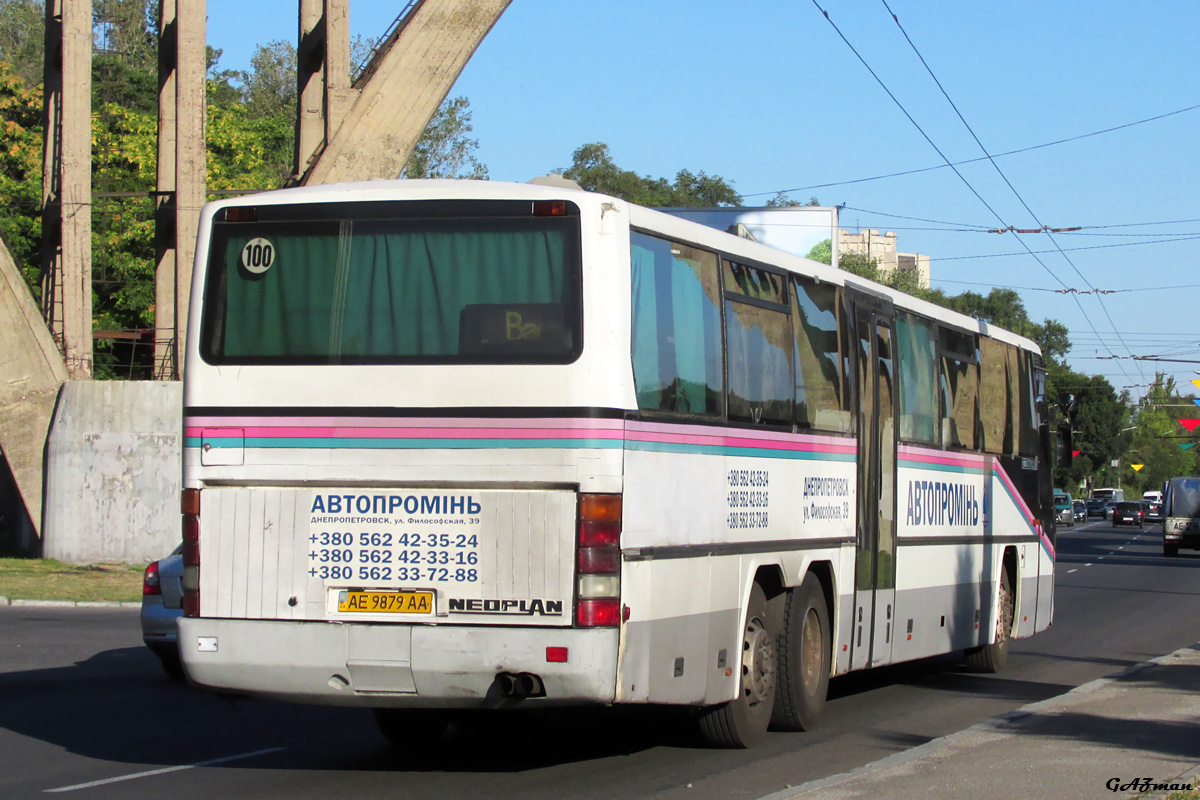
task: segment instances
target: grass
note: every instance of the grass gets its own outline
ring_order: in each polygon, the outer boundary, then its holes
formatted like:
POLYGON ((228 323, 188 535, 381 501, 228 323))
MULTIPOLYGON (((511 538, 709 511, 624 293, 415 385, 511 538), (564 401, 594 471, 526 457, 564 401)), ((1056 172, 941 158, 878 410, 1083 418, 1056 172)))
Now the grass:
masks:
POLYGON ((89 601, 140 601, 142 576, 144 565, 114 564, 70 565, 52 559, 0 558, 0 596, 11 599, 89 601))

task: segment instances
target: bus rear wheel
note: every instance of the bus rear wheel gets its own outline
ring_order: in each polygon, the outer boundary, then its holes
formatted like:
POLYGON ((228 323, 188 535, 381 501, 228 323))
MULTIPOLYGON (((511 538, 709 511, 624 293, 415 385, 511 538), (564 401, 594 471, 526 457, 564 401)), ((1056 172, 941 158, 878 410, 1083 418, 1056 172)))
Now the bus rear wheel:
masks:
POLYGON ((829 684, 831 651, 831 633, 826 599, 818 578, 809 574, 798 588, 789 592, 784 605, 783 618, 778 640, 778 685, 772 717, 772 727, 781 730, 799 731, 815 729, 824 709, 829 684))
POLYGON ((701 734, 710 745, 728 748, 749 748, 764 738, 771 720, 777 686, 776 634, 769 622, 767 602, 762 588, 756 583, 752 588, 740 650, 740 675, 738 695, 735 699, 721 705, 706 709, 701 714, 699 724, 701 734))
POLYGON ((966 651, 966 659, 969 667, 979 672, 994 673, 1000 671, 1006 665, 1014 615, 1014 603, 1010 577, 1006 569, 1002 569, 998 600, 997 618, 994 643, 966 651))
POLYGON ((1165 557, 1176 557, 1178 554, 1179 546, 1176 544, 1164 544, 1163 551, 1165 557))

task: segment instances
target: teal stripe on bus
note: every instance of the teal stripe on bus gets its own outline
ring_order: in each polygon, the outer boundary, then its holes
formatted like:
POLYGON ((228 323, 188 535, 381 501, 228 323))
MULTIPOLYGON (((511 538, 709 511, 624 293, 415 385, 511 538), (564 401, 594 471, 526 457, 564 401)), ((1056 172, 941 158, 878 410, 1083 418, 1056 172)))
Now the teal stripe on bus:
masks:
POLYGON ((947 472, 963 474, 973 474, 982 475, 986 472, 982 465, 977 467, 956 465, 938 464, 921 461, 900 460, 897 465, 902 468, 915 469, 926 471, 932 471, 947 472))

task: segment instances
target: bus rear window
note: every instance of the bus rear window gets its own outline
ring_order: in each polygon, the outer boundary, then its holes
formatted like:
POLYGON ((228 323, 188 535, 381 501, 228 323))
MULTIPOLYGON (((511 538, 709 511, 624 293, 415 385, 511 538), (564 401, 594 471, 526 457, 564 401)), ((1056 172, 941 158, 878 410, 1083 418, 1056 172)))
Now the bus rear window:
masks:
POLYGON ((532 204, 471 202, 457 209, 453 203, 331 204, 259 208, 248 222, 214 221, 203 314, 201 352, 207 362, 219 364, 546 363, 570 363, 581 351, 579 210, 568 203, 568 216, 533 216, 532 204))

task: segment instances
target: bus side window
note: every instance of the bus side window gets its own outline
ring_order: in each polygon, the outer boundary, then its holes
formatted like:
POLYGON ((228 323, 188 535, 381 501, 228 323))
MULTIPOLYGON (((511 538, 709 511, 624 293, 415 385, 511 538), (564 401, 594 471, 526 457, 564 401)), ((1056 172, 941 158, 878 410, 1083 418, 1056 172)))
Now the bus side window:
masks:
POLYGON ((1012 436, 1008 429, 1009 409, 1008 353, 1013 347, 1007 344, 988 337, 982 337, 980 343, 981 374, 980 407, 983 435, 982 449, 986 452, 996 454, 1011 454, 1012 436))
POLYGON ((1032 458, 1038 456, 1039 422, 1035 395, 1034 376, 1032 366, 1032 354, 1021 350, 1018 354, 1018 393, 1019 417, 1018 454, 1023 457, 1032 458))
POLYGON ((724 260, 724 273, 726 321, 726 345, 728 380, 728 412, 730 420, 759 423, 791 424, 793 419, 794 371, 794 348, 791 322, 787 304, 787 278, 777 273, 724 260))
POLYGON ((846 318, 842 289, 834 285, 796 275, 793 285, 795 293, 794 323, 796 347, 796 422, 799 426, 844 433, 853 431, 853 416, 849 408, 849 325, 846 318))
POLYGON ((933 323, 905 313, 898 313, 896 320, 896 336, 900 367, 899 374, 900 436, 902 440, 938 444, 940 431, 939 419, 936 329, 933 323))
POLYGON ((941 326, 939 330, 939 358, 941 370, 942 418, 942 445, 973 449, 977 447, 976 434, 979 406, 978 402, 979 382, 978 352, 974 335, 941 326))
POLYGON ((714 415, 723 413, 723 374, 717 256, 713 253, 635 232, 631 236, 632 302, 632 357, 638 407, 645 410, 714 415))

